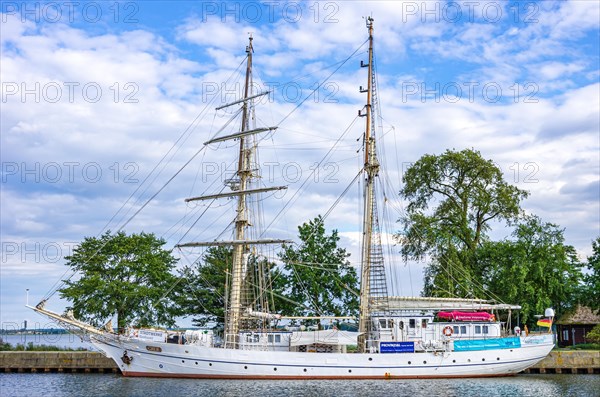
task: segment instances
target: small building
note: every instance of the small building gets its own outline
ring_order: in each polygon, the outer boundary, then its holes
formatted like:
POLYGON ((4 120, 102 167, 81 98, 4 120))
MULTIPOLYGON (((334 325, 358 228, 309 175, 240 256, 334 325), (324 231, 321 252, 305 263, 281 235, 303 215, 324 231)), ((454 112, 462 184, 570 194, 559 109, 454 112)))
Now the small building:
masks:
POLYGON ((600 315, 593 312, 591 308, 584 306, 578 305, 574 311, 565 313, 556 323, 558 341, 558 345, 561 347, 572 346, 577 344, 588 343, 586 336, 597 324, 600 324, 600 315))

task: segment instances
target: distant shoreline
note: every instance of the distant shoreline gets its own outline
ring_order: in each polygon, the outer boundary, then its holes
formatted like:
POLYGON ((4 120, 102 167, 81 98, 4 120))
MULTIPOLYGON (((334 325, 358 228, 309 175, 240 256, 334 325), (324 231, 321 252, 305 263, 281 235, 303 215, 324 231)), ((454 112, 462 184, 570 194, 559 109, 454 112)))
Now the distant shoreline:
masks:
POLYGON ((73 333, 77 335, 77 333, 71 332, 64 329, 45 329, 37 330, 29 329, 25 331, 16 331, 0 330, 0 337, 3 335, 54 335, 73 334, 73 333))

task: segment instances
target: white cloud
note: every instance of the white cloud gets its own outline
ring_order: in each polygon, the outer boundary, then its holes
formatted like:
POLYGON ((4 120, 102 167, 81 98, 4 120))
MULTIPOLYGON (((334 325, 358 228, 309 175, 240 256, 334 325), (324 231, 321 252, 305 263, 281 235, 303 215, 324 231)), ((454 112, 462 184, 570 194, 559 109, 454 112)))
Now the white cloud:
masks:
MULTIPOLYGON (((172 161, 141 196, 138 206, 165 183, 230 116, 222 111, 213 116, 214 104, 232 100, 239 92, 239 80, 248 31, 254 32, 256 82, 285 84, 297 80, 304 96, 367 38, 362 16, 373 13, 380 87, 377 94, 383 105, 385 162, 392 167, 389 178, 397 184, 404 163, 416 161, 422 154, 474 147, 501 166, 507 179, 532 192, 524 208, 566 228, 567 243, 574 244, 584 257, 600 224, 598 202, 599 100, 597 44, 584 38, 597 31, 597 2, 540 3, 539 23, 513 26, 508 19, 494 25, 481 20, 453 24, 408 16, 405 12, 409 2, 342 2, 335 11, 336 23, 315 23, 312 14, 292 24, 281 19, 272 24, 226 23, 210 18, 204 23, 196 15, 177 22, 174 41, 145 29, 98 31, 61 24, 34 24, 9 16, 2 26, 1 78, 3 86, 1 141, 3 165, 2 210, 3 242, 70 242, 98 234, 138 185, 126 178, 142 181, 188 126, 193 125, 172 161), (406 93, 407 83, 427 84, 428 89, 451 82, 461 84, 472 81, 479 83, 471 99, 465 87, 459 98, 406 93), (481 89, 489 81, 499 84, 504 92, 498 104, 484 99, 481 89), (100 86, 103 94, 96 103, 85 99, 80 88, 89 82, 100 86), (526 80, 537 83, 536 102, 524 102, 523 84, 526 80), (63 95, 55 104, 47 100, 53 83, 63 87, 63 95), (229 95, 213 97, 206 92, 221 88, 229 77, 229 95), (81 172, 85 166, 103 171, 99 180, 81 172), (21 98, 21 88, 34 89, 39 82, 38 103, 33 93, 21 98), (64 83, 79 83, 70 102, 64 83), (513 98, 512 84, 521 83, 521 95, 513 98), (54 163, 63 174, 52 182, 54 163), (138 103, 124 103, 128 94, 138 103), (7 88, 19 90, 11 96, 7 88)), ((300 99, 291 100, 279 91, 256 111, 258 125, 273 125, 288 117, 277 132, 263 142, 260 163, 274 162, 272 178, 261 180, 266 185, 290 184, 289 191, 263 203, 264 225, 268 225, 306 179, 310 178, 294 205, 276 220, 268 235, 295 238, 299 224, 327 212, 361 167, 360 150, 364 119, 359 119, 344 137, 340 138, 366 100, 357 87, 366 84, 366 70, 358 67, 360 60, 367 61, 365 47, 330 80, 333 85, 292 113, 300 99), (339 138, 338 149, 325 160, 335 168, 321 168, 318 178, 309 173, 339 138), (301 170, 301 179, 293 179, 282 171, 286 166, 301 170)), ((179 240, 204 207, 185 206, 183 197, 219 191, 222 180, 210 186, 207 165, 223 170, 236 154, 235 143, 207 149, 126 228, 129 232, 145 230, 167 237, 171 245, 179 240)), ((350 261, 358 263, 359 205, 360 187, 356 183, 327 219, 327 228, 337 228, 353 255, 350 261)), ((2 262, 2 285, 31 276, 36 279, 35 288, 46 291, 64 269, 59 263, 43 268, 31 261, 13 258, 2 262), (37 280, 43 270, 48 280, 37 280)), ((232 220, 224 214, 233 204, 224 202, 185 238, 212 239, 232 220)), ((390 271, 398 282, 407 278, 399 276, 410 269, 410 280, 419 285, 423 264, 402 264, 390 271)), ((136 207, 109 224, 114 229, 135 211, 136 207)), ((400 186, 393 186, 387 193, 392 198, 400 186)), ((3 288, 3 322, 7 299, 3 288)), ((403 283, 404 295, 411 288, 403 283)), ((224 134, 239 128, 232 125, 224 134)))

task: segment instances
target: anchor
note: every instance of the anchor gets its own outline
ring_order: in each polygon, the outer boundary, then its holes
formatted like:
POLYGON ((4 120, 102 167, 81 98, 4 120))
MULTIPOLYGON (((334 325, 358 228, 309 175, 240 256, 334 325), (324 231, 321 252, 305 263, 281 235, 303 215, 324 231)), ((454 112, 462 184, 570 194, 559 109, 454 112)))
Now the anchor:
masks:
POLYGON ((126 350, 121 358, 121 359, 125 364, 130 365, 133 360, 133 357, 128 356, 127 352, 126 350))

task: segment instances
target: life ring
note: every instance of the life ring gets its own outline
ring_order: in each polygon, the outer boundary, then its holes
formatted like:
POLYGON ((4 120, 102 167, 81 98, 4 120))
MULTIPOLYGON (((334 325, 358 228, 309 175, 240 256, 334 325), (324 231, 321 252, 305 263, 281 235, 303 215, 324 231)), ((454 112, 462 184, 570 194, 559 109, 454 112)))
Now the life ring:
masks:
POLYGON ((448 337, 452 336, 453 332, 453 331, 452 327, 448 326, 446 326, 443 330, 443 334, 447 337, 448 337))

